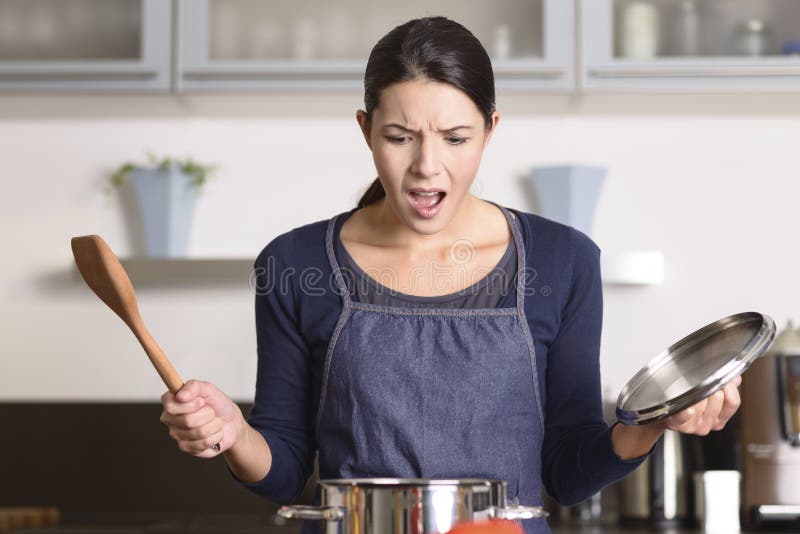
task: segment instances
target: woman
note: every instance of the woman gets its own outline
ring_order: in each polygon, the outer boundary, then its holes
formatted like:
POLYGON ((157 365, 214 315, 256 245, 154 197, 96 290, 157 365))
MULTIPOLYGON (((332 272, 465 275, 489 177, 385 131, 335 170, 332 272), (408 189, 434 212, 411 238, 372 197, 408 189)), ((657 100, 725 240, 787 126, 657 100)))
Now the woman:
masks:
MULTIPOLYGON (((256 317, 259 360, 255 404, 247 422, 234 403, 210 383, 190 381, 176 395, 164 394, 162 419, 182 450, 205 459, 222 453, 232 473, 245 486, 280 503, 294 500, 310 475, 317 450, 321 478, 373 477, 486 477, 507 479, 509 496, 526 505, 541 505, 542 481, 549 494, 564 505, 579 502, 630 472, 642 462, 666 427, 699 435, 722 427, 739 406, 738 380, 708 399, 663 422, 638 427, 608 426, 602 418, 598 356, 603 311, 598 248, 585 234, 547 219, 482 200, 469 193, 483 153, 498 124, 491 62, 478 40, 461 25, 441 17, 412 20, 392 30, 372 49, 365 75, 365 110, 357 111, 357 120, 372 154, 379 176, 355 208, 329 219, 302 226, 273 239, 256 259, 256 317)), ((525 521, 527 532, 548 532, 545 520, 525 521)))

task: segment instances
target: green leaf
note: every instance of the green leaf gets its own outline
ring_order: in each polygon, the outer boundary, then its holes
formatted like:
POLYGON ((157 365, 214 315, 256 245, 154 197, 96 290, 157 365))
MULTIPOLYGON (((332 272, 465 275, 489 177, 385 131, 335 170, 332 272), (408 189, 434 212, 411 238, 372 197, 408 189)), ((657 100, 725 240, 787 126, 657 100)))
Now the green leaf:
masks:
POLYGON ((115 188, 119 187, 128 179, 130 172, 136 167, 133 163, 128 162, 119 167, 110 177, 109 181, 111 186, 115 188))
MULTIPOLYGON (((191 177, 190 184, 199 194, 201 190, 207 182, 211 174, 216 171, 217 165, 205 165, 197 162, 191 158, 186 158, 182 160, 170 157, 166 157, 159 159, 152 151, 147 150, 146 154, 150 165, 164 172, 169 172, 175 166, 191 177)), ((121 186, 129 177, 131 171, 135 169, 138 165, 128 162, 118 168, 109 178, 109 182, 110 186, 107 190, 121 186)))

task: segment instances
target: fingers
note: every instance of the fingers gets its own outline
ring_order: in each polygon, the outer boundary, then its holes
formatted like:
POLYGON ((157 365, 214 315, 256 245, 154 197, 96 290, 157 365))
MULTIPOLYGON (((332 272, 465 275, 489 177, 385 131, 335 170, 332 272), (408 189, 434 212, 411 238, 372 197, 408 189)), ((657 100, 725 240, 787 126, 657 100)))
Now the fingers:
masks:
POLYGON ((667 427, 680 432, 701 435, 707 435, 710 431, 712 425, 716 423, 723 401, 722 391, 718 391, 705 399, 671 417, 668 421, 667 427))
POLYGON ((187 441, 195 441, 203 439, 208 436, 222 431, 223 424, 222 420, 218 418, 214 418, 209 422, 201 426, 186 429, 174 426, 170 429, 170 435, 174 438, 172 439, 187 441))
POLYGON ((191 414, 200 411, 201 408, 207 404, 205 397, 212 385, 208 383, 194 380, 190 380, 175 394, 168 392, 161 396, 161 400, 166 413, 170 415, 174 415, 191 414))
POLYGON ((199 409, 190 413, 171 413, 165 408, 161 416, 161 422, 170 426, 174 426, 182 430, 195 429, 211 422, 216 416, 214 410, 208 406, 204 406, 199 409))
POLYGON ((737 376, 722 388, 705 399, 667 419, 666 427, 680 432, 705 436, 713 430, 721 430, 735 413, 738 409, 741 403, 738 387, 741 383, 741 376, 737 376))
POLYGON ((205 399, 202 397, 197 397, 187 402, 179 402, 176 397, 170 393, 166 393, 162 398, 162 404, 167 412, 173 415, 187 414, 192 413, 197 411, 205 405, 205 399))
POLYGON ((222 419, 218 417, 210 407, 205 406, 196 412, 188 414, 173 415, 163 411, 161 421, 168 426, 170 437, 175 440, 180 450, 198 456, 209 458, 217 455, 221 451, 212 448, 222 441, 224 436, 223 429, 224 423, 222 419), (206 449, 213 449, 207 454, 202 454, 206 449))
POLYGON ((184 385, 176 394, 176 397, 179 402, 189 402, 199 397, 201 398, 213 395, 216 390, 215 386, 211 383, 197 380, 189 380, 184 385))
MULTIPOLYGON (((736 382, 732 382, 723 387, 724 401, 717 419, 716 423, 712 425, 712 430, 721 430, 735 413, 741 405, 741 399, 736 382)), ((741 382, 741 377, 737 377, 739 385, 741 382)))
POLYGON ((194 380, 190 380, 175 394, 168 392, 161 396, 161 400, 164 407, 160 419, 169 429, 169 436, 176 441, 179 449, 184 452, 200 457, 209 458, 220 453, 212 448, 223 440, 223 421, 206 401, 206 396, 213 394, 215 390, 213 384, 194 380))
POLYGON ((208 458, 213 457, 219 453, 212 448, 223 439, 223 432, 220 430, 200 439, 194 440, 177 440, 178 448, 182 451, 197 456, 208 458))
POLYGON ((707 435, 718 424, 719 418, 725 399, 724 391, 720 390, 708 397, 708 403, 705 410, 696 426, 696 434, 701 435, 707 435))
POLYGON ((698 415, 704 413, 709 399, 704 399, 694 405, 674 415, 667 419, 667 428, 680 431, 686 431, 693 423, 697 419, 698 415))
POLYGON ((219 445, 219 441, 210 447, 206 448, 199 452, 189 453, 196 457, 205 459, 209 458, 217 457, 220 453, 219 450, 214 448, 214 447, 219 445))

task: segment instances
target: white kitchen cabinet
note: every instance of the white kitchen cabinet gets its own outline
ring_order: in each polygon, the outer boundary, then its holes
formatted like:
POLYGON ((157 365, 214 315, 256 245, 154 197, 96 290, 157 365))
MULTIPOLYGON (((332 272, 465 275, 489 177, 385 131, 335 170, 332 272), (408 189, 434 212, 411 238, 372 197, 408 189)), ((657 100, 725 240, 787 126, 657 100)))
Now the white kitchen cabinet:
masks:
POLYGON ((668 92, 693 90, 708 91, 800 90, 800 3, 795 0, 578 0, 581 29, 581 88, 587 90, 652 90, 668 92))
POLYGON ((377 40, 394 26, 413 18, 431 15, 444 15, 461 23, 474 32, 492 56, 497 86, 548 91, 571 91, 574 86, 574 2, 561 0, 509 0, 491 4, 481 0, 446 0, 434 3, 418 0, 397 3, 356 0, 329 2, 318 0, 297 0, 290 2, 275 0, 179 0, 180 56, 181 87, 186 90, 331 89, 363 89, 363 74, 370 51, 377 40))
POLYGON ((171 65, 171 3, 164 0, 0 0, 0 90, 10 91, 111 90, 149 91, 166 91, 170 88, 171 65))

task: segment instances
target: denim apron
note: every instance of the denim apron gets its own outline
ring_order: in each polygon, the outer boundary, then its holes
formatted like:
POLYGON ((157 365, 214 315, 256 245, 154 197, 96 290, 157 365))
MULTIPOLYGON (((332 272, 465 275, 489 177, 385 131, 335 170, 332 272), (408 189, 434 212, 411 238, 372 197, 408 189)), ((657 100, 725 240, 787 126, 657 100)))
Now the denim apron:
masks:
MULTIPOLYGON (((541 505, 541 447, 543 436, 543 419, 532 338, 524 311, 525 250, 518 220, 505 208, 498 205, 509 223, 517 249, 516 306, 503 308, 448 309, 376 305, 353 301, 334 253, 334 232, 338 230, 337 221, 347 212, 330 219, 326 233, 326 249, 343 307, 326 353, 316 424, 320 478, 398 477, 427 478, 495 478, 507 480, 509 500, 524 505, 541 505)), ((544 518, 521 521, 527 534, 550 532, 544 518)))

